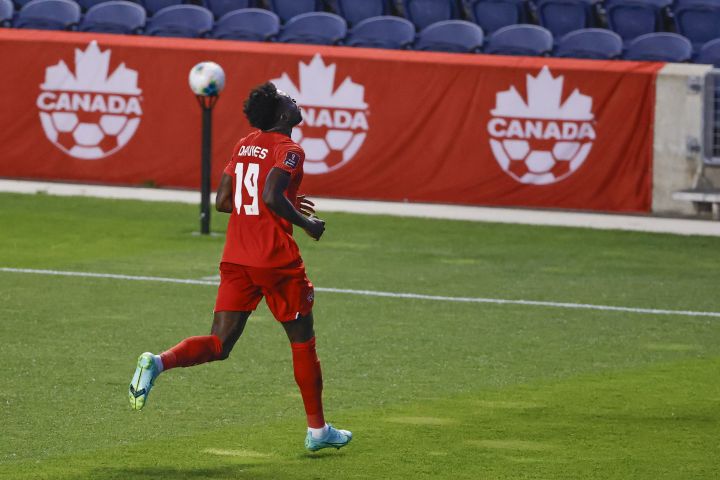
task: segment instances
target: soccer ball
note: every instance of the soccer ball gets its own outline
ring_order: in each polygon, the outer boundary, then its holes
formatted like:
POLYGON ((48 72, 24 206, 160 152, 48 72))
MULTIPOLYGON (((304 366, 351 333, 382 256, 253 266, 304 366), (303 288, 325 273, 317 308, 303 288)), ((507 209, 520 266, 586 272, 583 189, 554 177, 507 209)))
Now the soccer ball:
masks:
POLYGON ((305 153, 304 171, 309 174, 318 174, 327 173, 343 166, 353 158, 364 142, 367 133, 363 131, 317 128, 311 128, 302 125, 293 129, 292 139, 302 147, 305 153))
POLYGON ((192 68, 189 75, 189 85, 191 89, 196 95, 205 96, 218 96, 225 86, 225 73, 219 64, 207 61, 199 63, 192 68))
POLYGON ((129 117, 125 115, 88 113, 79 111, 80 112, 41 112, 41 120, 46 131, 54 143, 71 156, 82 159, 89 160, 99 159, 110 155, 126 144, 134 134, 140 122, 140 117, 129 117))
POLYGON ((500 162, 504 170, 517 181, 526 184, 544 185, 557 182, 567 177, 579 168, 587 156, 592 145, 591 141, 582 142, 578 141, 530 141, 523 139, 510 139, 498 140, 492 139, 491 145, 496 156, 504 160, 500 162))

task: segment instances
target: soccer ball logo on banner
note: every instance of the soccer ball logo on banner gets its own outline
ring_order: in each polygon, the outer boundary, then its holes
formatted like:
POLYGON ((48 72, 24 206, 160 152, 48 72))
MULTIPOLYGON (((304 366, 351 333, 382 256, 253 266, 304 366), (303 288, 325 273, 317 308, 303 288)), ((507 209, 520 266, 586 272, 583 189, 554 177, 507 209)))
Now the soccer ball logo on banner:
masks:
POLYGON ((94 160, 109 156, 125 146, 137 131, 142 113, 137 71, 129 69, 122 62, 111 74, 110 69, 110 50, 101 51, 96 41, 92 41, 84 51, 76 48, 74 72, 62 60, 46 69, 44 83, 40 85, 41 92, 37 99, 42 127, 48 139, 66 154, 79 159, 94 160))
POLYGON ((303 122, 293 130, 292 139, 302 147, 305 152, 304 172, 308 174, 324 174, 340 168, 348 163, 358 153, 368 133, 367 105, 364 100, 364 87, 352 81, 350 77, 346 77, 336 90, 334 87, 336 64, 326 65, 320 55, 316 54, 308 64, 299 62, 299 89, 285 72, 281 77, 271 80, 277 88, 284 91, 296 100, 303 109, 303 122))
POLYGON ((562 102, 564 76, 554 77, 546 65, 537 76, 527 75, 527 102, 513 86, 496 94, 496 106, 491 112, 492 117, 487 126, 492 151, 501 168, 514 179, 523 184, 546 185, 561 181, 576 172, 587 158, 596 137, 591 97, 583 94, 577 88, 562 102))

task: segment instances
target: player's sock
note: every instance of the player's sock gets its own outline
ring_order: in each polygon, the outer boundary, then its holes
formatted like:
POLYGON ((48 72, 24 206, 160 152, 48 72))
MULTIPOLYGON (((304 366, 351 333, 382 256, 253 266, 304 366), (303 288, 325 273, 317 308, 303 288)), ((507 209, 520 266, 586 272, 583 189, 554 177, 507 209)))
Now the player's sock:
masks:
POLYGON ((323 384, 320 363, 317 356, 316 349, 316 341, 314 337, 308 341, 303 343, 291 343, 294 371, 294 375, 302 396, 307 417, 307 422, 309 427, 315 429, 321 429, 325 428, 325 422, 323 414, 322 401, 322 390, 323 384))
POLYGON ((164 366, 161 359, 160 355, 154 355, 153 353, 153 358, 154 364, 158 374, 163 372, 162 371, 164 370, 164 366))
POLYGON ((178 367, 187 367, 217 360, 221 357, 222 351, 222 343, 216 335, 209 335, 207 336, 201 336, 189 337, 170 349, 160 354, 160 359, 164 370, 167 370, 178 367))
POLYGON ((329 428, 327 424, 326 424, 321 428, 314 428, 308 427, 308 431, 312 436, 312 437, 316 439, 320 439, 324 438, 327 434, 329 428))

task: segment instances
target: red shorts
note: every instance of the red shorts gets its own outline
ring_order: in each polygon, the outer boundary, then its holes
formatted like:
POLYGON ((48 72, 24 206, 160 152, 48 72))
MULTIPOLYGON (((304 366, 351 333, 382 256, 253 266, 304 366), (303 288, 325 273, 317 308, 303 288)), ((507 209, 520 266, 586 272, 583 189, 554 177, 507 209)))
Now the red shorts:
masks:
POLYGON ((277 268, 263 268, 246 266, 222 262, 220 266, 220 273, 221 279, 214 312, 227 311, 251 311, 255 310, 260 301, 264 297, 271 312, 278 321, 285 322, 297 319, 310 313, 314 302, 314 287, 306 275, 304 266, 302 262, 287 267, 277 268))

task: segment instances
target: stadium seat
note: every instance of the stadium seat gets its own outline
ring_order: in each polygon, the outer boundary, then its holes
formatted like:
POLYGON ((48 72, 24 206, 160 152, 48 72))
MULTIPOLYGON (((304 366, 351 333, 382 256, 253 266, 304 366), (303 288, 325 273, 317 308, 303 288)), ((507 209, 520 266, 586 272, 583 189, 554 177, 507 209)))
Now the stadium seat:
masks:
POLYGON ((113 0, 96 5, 88 10, 83 19, 79 28, 80 31, 86 31, 107 33, 130 34, 135 34, 139 33, 145 25, 146 19, 146 12, 140 5, 124 0, 113 0))
POLYGON ((15 9, 18 10, 22 9, 23 6, 33 0, 14 0, 15 9))
POLYGON ((593 14, 594 4, 593 0, 540 0, 536 2, 537 12, 540 24, 551 32, 555 38, 559 38, 566 34, 575 30, 584 29, 593 26, 593 14))
POLYGON ((485 33, 488 34, 506 26, 522 23, 526 23, 528 20, 526 5, 524 0, 466 0, 467 9, 470 13, 473 22, 480 26, 485 33))
POLYGON ((80 21, 81 11, 78 4, 69 0, 32 0, 23 7, 18 14, 14 22, 14 26, 18 28, 30 29, 53 30, 70 30, 75 28, 80 21))
POLYGON ((324 12, 310 12, 295 16, 288 21, 283 28, 279 37, 278 41, 286 43, 300 43, 322 45, 335 45, 345 38, 347 31, 347 24, 343 18, 335 14, 324 12))
POLYGON ((270 8, 276 13, 283 23, 287 22, 292 18, 300 14, 311 12, 318 12, 323 10, 323 4, 322 0, 269 0, 270 8))
POLYGON ((622 38, 616 33, 609 30, 596 28, 591 28, 573 31, 565 35, 559 40, 554 56, 561 57, 592 59, 614 59, 618 58, 622 55, 623 45, 622 38))
POLYGON ((414 48, 417 50, 425 50, 449 52, 470 53, 480 52, 483 44, 483 32, 480 27, 472 23, 461 20, 448 20, 435 23, 427 27, 420 32, 414 48))
POLYGON ((695 50, 697 50, 704 44, 712 40, 720 37, 720 1, 706 0, 677 0, 673 9, 676 28, 678 32, 690 40, 695 50))
POLYGON ((419 31, 430 25, 439 21, 457 18, 458 12, 455 4, 455 0, 403 0, 403 5, 406 17, 415 25, 419 31))
POLYGON ((14 6, 11 0, 0 0, 0 26, 5 27, 9 27, 12 25, 12 21, 14 13, 14 6))
POLYGON ((720 68, 720 38, 707 42, 707 43, 700 48, 694 62, 698 64, 710 64, 720 68))
POLYGON ((252 41, 269 41, 273 39, 278 35, 280 28, 280 21, 277 15, 273 12, 267 10, 254 8, 249 8, 229 12, 217 21, 214 29, 211 35, 213 38, 252 41))
POLYGON ((213 24, 213 17, 211 12, 203 7, 195 5, 174 5, 165 8, 159 11, 149 20, 146 31, 147 35, 169 37, 186 37, 193 38, 204 37, 212 30, 213 24))
POLYGON ((668 62, 686 62, 690 60, 692 56, 692 46, 689 40, 679 34, 664 32, 646 34, 638 37, 627 44, 627 48, 623 58, 629 60, 653 61, 668 62))
POLYGON ((492 34, 488 39, 485 50, 486 53, 506 55, 546 56, 552 51, 553 45, 553 38, 551 33, 547 29, 535 25, 521 24, 503 27, 492 34))
POLYGON ((357 47, 396 49, 405 49, 410 47, 415 39, 415 26, 409 21, 402 18, 391 16, 380 16, 363 20, 351 29, 345 42, 346 45, 357 47))
MULTIPOLYGON (((75 0, 80 6, 82 11, 85 12, 94 6, 100 4, 105 3, 112 0, 75 0)), ((142 6, 142 0, 127 0, 132 2, 142 6)))
POLYGON ((667 8, 671 4, 672 0, 605 0, 605 8, 609 27, 621 36, 625 42, 644 34, 661 31, 663 26, 664 12, 667 8))
POLYGON ((336 0, 338 12, 347 22, 351 26, 355 25, 361 21, 366 19, 390 14, 390 9, 389 0, 336 0))
POLYGON ((213 14, 216 19, 220 19, 225 15, 230 12, 242 9, 252 8, 257 6, 255 0, 204 0, 207 7, 213 14))
POLYGON ((159 11, 170 6, 179 5, 186 3, 185 0, 142 0, 143 4, 145 7, 148 16, 152 16, 159 11))

